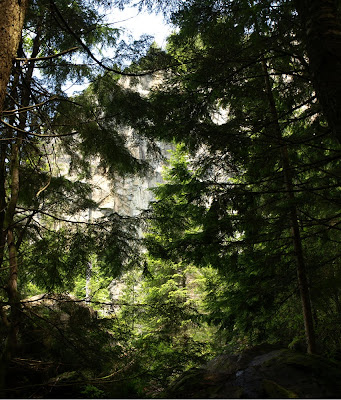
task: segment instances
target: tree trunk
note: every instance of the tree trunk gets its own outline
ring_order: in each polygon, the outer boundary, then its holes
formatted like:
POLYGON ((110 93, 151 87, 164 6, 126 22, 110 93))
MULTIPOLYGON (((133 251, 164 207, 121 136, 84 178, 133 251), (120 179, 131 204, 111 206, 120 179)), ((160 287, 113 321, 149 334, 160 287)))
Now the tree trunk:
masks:
POLYGON ((6 173, 6 155, 7 145, 2 142, 0 145, 0 267, 2 267, 4 255, 6 240, 6 236, 4 230, 5 217, 6 201, 6 191, 5 187, 6 173))
POLYGON ((329 126, 340 143, 341 143, 341 21, 337 11, 337 0, 294 0, 294 4, 297 9, 300 18, 304 29, 305 39, 311 73, 312 73, 313 83, 318 98, 329 126))
POLYGON ((28 0, 0 0, 0 77, 0 113, 2 113, 3 109, 6 92, 6 89, 9 79, 13 61, 16 55, 21 36, 28 0))
MULTIPOLYGON (((89 304, 90 304, 91 296, 91 281, 93 265, 91 257, 91 255, 86 266, 86 284, 85 288, 86 292, 85 295, 86 303, 89 304)), ((92 210, 93 209, 89 208, 88 221, 91 224, 93 221, 92 210)), ((92 199, 92 196, 89 197, 92 199)))
POLYGON ((293 189, 293 185, 290 162, 288 150, 284 140, 283 141, 282 132, 279 123, 278 115, 274 97, 266 63, 263 59, 262 63, 265 79, 266 93, 268 98, 273 125, 280 149, 287 197, 289 204, 291 231, 296 262, 298 281, 303 313, 307 346, 307 352, 311 354, 316 352, 314 327, 309 288, 304 258, 301 238, 298 220, 297 209, 295 203, 295 197, 293 189))
MULTIPOLYGON (((6 347, 3 356, 5 360, 10 360, 17 348, 17 341, 21 316, 20 294, 17 287, 18 277, 18 264, 17 253, 20 242, 20 236, 17 242, 14 234, 15 216, 16 208, 18 203, 20 188, 20 159, 22 144, 24 137, 24 132, 27 122, 27 112, 21 112, 19 116, 18 132, 12 132, 12 149, 10 162, 8 165, 11 181, 9 190, 10 198, 6 206, 3 228, 4 235, 7 235, 7 244, 9 260, 9 276, 6 288, 10 310, 10 323, 6 347)), ((22 107, 28 107, 30 100, 30 91, 34 68, 34 61, 29 61, 26 73, 22 78, 20 103, 22 107)), ((31 58, 35 58, 39 51, 41 30, 39 25, 34 40, 31 58)), ((13 83, 14 92, 20 86, 16 74, 13 83)), ((13 120, 11 125, 15 125, 13 120)))
POLYGON ((17 252, 15 243, 15 239, 12 228, 10 228, 7 235, 9 255, 10 275, 7 286, 7 290, 10 308, 10 324, 7 339, 4 357, 7 361, 11 360, 15 354, 17 350, 18 344, 18 338, 19 326, 21 318, 21 309, 20 298, 19 293, 17 288, 18 274, 17 252))
MULTIPOLYGON (((11 141, 10 139, 15 137, 15 134, 12 129, 7 128, 1 133, 7 140, 0 143, 1 152, 0 183, 0 227, 0 267, 3 267, 4 257, 7 240, 7 226, 9 222, 7 207, 6 193, 9 188, 6 184, 9 172, 8 169, 8 159, 12 160, 11 151, 11 141)), ((17 101, 17 96, 16 89, 18 88, 19 80, 19 71, 15 70, 11 87, 10 99, 9 103, 10 107, 14 109, 17 101)), ((16 118, 15 114, 12 114, 9 118, 9 122, 13 127, 16 118)))
POLYGON ((19 195, 19 155, 21 144, 21 138, 18 138, 12 146, 11 173, 11 197, 7 207, 5 219, 5 229, 7 233, 7 242, 9 262, 9 277, 6 289, 8 297, 8 301, 10 306, 10 325, 5 350, 3 355, 5 360, 10 360, 16 350, 17 344, 17 339, 21 314, 20 299, 17 287, 18 275, 17 248, 16 250, 14 231, 14 217, 19 195))

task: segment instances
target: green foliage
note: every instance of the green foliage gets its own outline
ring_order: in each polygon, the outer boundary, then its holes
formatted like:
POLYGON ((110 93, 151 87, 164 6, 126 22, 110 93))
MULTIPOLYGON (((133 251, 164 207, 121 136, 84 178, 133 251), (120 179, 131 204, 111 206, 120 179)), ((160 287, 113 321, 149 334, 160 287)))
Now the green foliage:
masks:
MULTIPOLYGON (((100 157, 100 162, 98 168, 104 171, 110 176, 136 173, 147 167, 143 163, 134 157, 128 147, 128 142, 129 138, 123 133, 127 126, 120 119, 118 107, 117 103, 120 103, 120 97, 123 98, 123 92, 126 92, 118 83, 117 75, 110 74, 106 74, 82 94, 76 97, 72 104, 66 102, 61 104, 58 109, 58 114, 54 121, 54 126, 62 134, 67 134, 74 130, 79 134, 75 137, 71 135, 67 137, 63 140, 63 148, 71 159, 71 170, 77 170, 77 167, 86 166, 94 157, 100 157), (115 93, 115 99, 112 93, 107 90, 109 86, 115 93)), ((128 105, 129 100, 125 99, 126 107, 128 105)))
POLYGON ((115 302, 120 307, 116 315, 127 343, 134 355, 135 364, 132 370, 138 376, 132 382, 137 391, 141 391, 144 396, 158 396, 173 379, 192 366, 199 366, 210 355, 215 354, 212 345, 213 330, 209 328, 203 319, 203 307, 201 302, 202 276, 195 267, 154 258, 147 257, 144 263, 143 269, 134 270, 129 273, 120 281, 123 286, 123 292, 115 302))
MULTIPOLYGON (((266 196, 252 197, 239 189, 237 179, 231 180, 229 192, 226 184, 213 183, 207 180, 207 174, 201 163, 187 159, 181 146, 170 161, 170 165, 165 175, 167 183, 156 188, 157 201, 153 205, 153 212, 150 229, 146 237, 146 244, 151 254, 164 260, 188 263, 193 262, 204 269, 206 276, 204 292, 206 309, 206 321, 220 328, 219 337, 223 337, 234 347, 242 347, 246 344, 268 341, 273 342, 282 341, 286 343, 288 338, 302 335, 303 324, 296 286, 296 270, 292 262, 291 237, 286 231, 288 225, 284 224, 283 230, 276 232, 286 220, 277 221, 273 214, 268 216, 266 207, 260 207, 266 196), (262 213, 255 212, 259 206, 262 213), (212 266, 216 271, 206 268, 212 266), (267 224, 263 225, 265 216, 267 224)), ((278 217, 286 210, 286 206, 279 204, 278 217)), ((319 307, 319 316, 326 322, 323 309, 319 307)), ((328 285, 326 277, 322 282, 320 274, 320 287, 328 285)), ((319 293, 324 299, 329 292, 322 289, 319 293)), ((315 306, 320 298, 312 291, 315 306)), ((326 333, 321 334, 321 342, 325 341, 326 333)), ((271 196, 272 205, 269 211, 273 210, 274 196, 271 196)), ((336 342, 329 341, 329 346, 337 346, 336 342)), ((306 248, 307 254, 314 249, 306 248)), ((310 269, 312 278, 314 270, 310 269)))
MULTIPOLYGON (((334 356, 340 348, 340 284, 339 176, 340 164, 339 149, 327 126, 314 92, 298 19, 290 2, 236 0, 232 2, 197 0, 186 2, 161 1, 155 7, 165 6, 172 22, 179 28, 170 38, 166 52, 153 45, 145 53, 146 36, 132 45, 119 41, 118 31, 105 24, 102 10, 112 2, 38 0, 31 3, 18 56, 41 59, 15 64, 9 87, 8 110, 1 139, 0 231, 1 286, 6 289, 9 260, 7 232, 13 230, 18 269, 18 283, 24 297, 46 292, 58 298, 59 306, 53 302, 30 307, 30 298, 23 300, 22 319, 10 323, 20 328, 19 337, 24 357, 40 358, 43 346, 45 361, 53 363, 55 369, 44 377, 76 388, 72 395, 93 398, 160 395, 173 378, 217 352, 239 349, 266 341, 297 346, 304 334, 297 280, 297 253, 292 240, 293 221, 298 223, 309 280, 315 325, 321 351, 334 356), (157 186, 144 240, 138 240, 138 220, 112 213, 91 220, 90 213, 101 209, 93 199, 91 180, 95 158, 99 169, 110 178, 145 172, 147 165, 134 157, 128 146, 139 143, 137 132, 151 141, 162 140, 178 144, 164 172, 165 184, 157 186), (166 70, 148 95, 136 92, 136 86, 145 83, 137 75, 148 70, 166 70), (69 79, 75 82, 94 81, 88 89, 71 99, 61 89, 69 79), (96 318, 93 310, 77 303, 88 300, 99 313, 111 302, 111 318, 96 318), (55 161, 62 152, 67 158, 70 178, 66 178, 55 161), (109 283, 120 276, 124 282, 123 293, 108 291, 109 283), (114 60, 101 58, 102 50, 111 45, 116 47, 114 60), (117 73, 129 57, 132 63, 122 72, 130 76, 122 83, 117 73), (78 46, 75 52, 52 58, 46 57, 78 46), (122 134, 127 125, 136 131, 130 135, 122 134), (16 174, 20 177, 19 194, 16 200, 16 174), (76 297, 61 297, 62 292, 76 293, 76 297), (147 254, 140 253, 142 243, 147 249, 147 254), (39 79, 33 71, 37 67, 40 72, 39 79)), ((0 299, 14 311, 13 300, 5 289, 0 299)), ((5 349, 5 335, 12 330, 2 327, 1 347, 5 349)), ((141 1, 137 4, 151 8, 155 1, 141 1)), ((11 276, 17 274, 11 264, 11 276)), ((131 1, 119 0, 120 6, 131 1)))
MULTIPOLYGON (((75 1, 71 3, 67 1, 61 0, 50 2, 43 0, 31 2, 28 11, 24 29, 24 36, 40 31, 41 41, 39 52, 39 57, 50 56, 77 46, 77 52, 68 54, 64 56, 40 61, 39 65, 42 76, 52 83, 53 82, 60 88, 65 81, 74 79, 80 82, 85 79, 94 77, 99 73, 100 69, 82 45, 80 45, 80 40, 91 51, 96 53, 96 48, 103 49, 109 46, 115 46, 118 40, 119 31, 104 22, 104 11, 111 7, 112 1, 102 1, 95 2, 84 0, 75 1), (75 55, 79 61, 75 62, 75 55)), ((31 47, 25 50, 30 51, 31 47)))
POLYGON ((101 398, 105 398, 105 394, 103 390, 99 389, 95 386, 91 385, 87 385, 81 392, 81 393, 84 397, 85 398, 91 398, 95 399, 95 398, 99 399, 101 398))
MULTIPOLYGON (((48 307, 33 311, 22 305, 29 296, 46 294, 75 293, 81 298, 72 298, 71 303, 86 299, 84 289, 88 262, 93 259, 93 275, 87 285, 95 308, 102 311, 103 304, 110 300, 108 290, 109 282, 138 261, 139 243, 137 239, 138 221, 100 208, 100 204, 94 200, 96 188, 92 180, 94 173, 100 172, 110 178, 141 172, 144 166, 132 154, 128 147, 128 140, 122 132, 123 122, 111 120, 115 111, 107 85, 119 88, 117 82, 121 72, 120 68, 132 54, 136 43, 136 57, 140 57, 150 40, 145 38, 134 44, 119 42, 119 31, 105 22, 105 11, 112 6, 112 1, 92 1, 38 0, 30 1, 17 57, 28 61, 14 61, 0 134, 0 233, 1 331, 1 358, 7 363, 14 355, 43 358, 46 343, 48 363, 74 365, 76 370, 85 364, 90 366, 90 377, 84 377, 81 372, 73 378, 87 381, 121 366, 112 361, 123 355, 122 349, 108 332, 110 327, 122 340, 122 330, 111 321, 82 323, 80 319, 74 318, 70 326, 61 326, 60 315, 69 314, 65 309, 49 314, 48 307), (69 96, 67 86, 86 83, 96 81, 89 90, 73 98, 69 96), (103 54, 110 47, 116 47, 115 60, 105 59, 103 54), (109 69, 117 72, 107 76, 102 72, 109 69), (106 107, 109 113, 103 118, 106 107), (31 354, 28 343, 32 343, 31 354), (45 340, 44 346, 38 345, 45 340)), ((10 382, 1 367, 0 385, 17 386, 26 385, 20 374, 10 382)), ((45 376, 36 379, 45 382, 45 376)), ((70 397, 76 396, 71 390, 70 397)), ((70 377, 71 384, 77 386, 70 377)))
MULTIPOLYGON (((99 205, 92 198, 95 187, 91 180, 96 167, 104 174, 113 177, 136 173, 145 167, 132 155, 127 146, 127 139, 122 132, 123 123, 113 121, 115 106, 107 89, 110 85, 118 89, 118 74, 103 75, 103 68, 112 68, 120 72, 114 65, 126 56, 122 48, 114 63, 101 59, 101 51, 108 47, 119 47, 119 31, 105 22, 105 11, 113 6, 111 1, 39 1, 30 2, 22 35, 22 44, 18 51, 18 57, 34 58, 28 63, 15 62, 8 88, 7 110, 4 115, 5 124, 1 134, 1 186, 0 190, 1 214, 0 222, 1 238, 0 264, 4 263, 0 278, 4 288, 7 283, 8 250, 5 246, 7 231, 3 221, 13 229, 17 256, 19 291, 30 293, 40 291, 73 291, 76 280, 84 274, 89 259, 95 254, 101 267, 101 273, 114 277, 121 273, 136 250, 136 221, 113 213, 88 222, 87 214, 99 210, 99 205), (81 95, 70 98, 64 90, 66 82, 84 83, 90 80, 96 80, 94 84, 81 95), (16 175, 19 179, 18 197, 13 180, 16 175), (103 119, 104 109, 109 114, 103 119)), ((2 300, 7 301, 7 294, 4 290, 2 300)))
POLYGON ((109 304, 110 302, 109 286, 112 281, 112 276, 108 275, 105 269, 101 263, 97 261, 96 257, 92 255, 88 258, 88 263, 85 268, 89 271, 84 272, 84 265, 83 270, 79 275, 75 282, 75 285, 73 291, 77 298, 86 299, 86 286, 88 289, 90 298, 88 299, 94 309, 100 312, 100 314, 103 309, 103 304, 109 304))
POLYGON ((329 132, 309 81, 310 77, 296 16, 287 2, 259 2, 252 4, 241 1, 230 3, 195 1, 180 7, 173 19, 180 30, 169 39, 168 53, 174 58, 173 74, 165 76, 162 86, 152 92, 146 107, 147 116, 132 123, 142 132, 159 139, 184 143, 191 155, 187 160, 178 152, 166 174, 168 182, 155 191, 158 201, 154 204, 150 234, 145 240, 152 256, 179 262, 193 263, 202 267, 212 266, 219 271, 220 278, 212 284, 208 306, 211 321, 223 327, 228 341, 237 336, 247 337, 250 343, 288 339, 301 335, 303 326, 300 310, 296 277, 296 259, 291 232, 293 207, 298 213, 295 221, 299 223, 317 325, 320 318, 327 320, 322 302, 332 303, 335 317, 336 303, 327 289, 328 273, 338 279, 340 255, 335 246, 341 239, 332 222, 338 217, 339 157, 337 144, 329 132), (293 186, 289 201, 284 169, 289 168, 293 186), (283 151, 289 161, 289 167, 284 166, 283 151))
POLYGON ((20 351, 21 357, 19 362, 14 364, 12 369, 13 373, 8 376, 8 397, 12 399, 13 389, 18 397, 29 397, 34 394, 42 398, 50 397, 67 398, 125 398, 125 395, 137 397, 134 382, 126 379, 125 373, 135 373, 130 367, 132 363, 129 346, 125 344, 126 336, 121 332, 114 319, 108 318, 99 318, 94 310, 73 296, 50 294, 27 299, 23 302, 25 313, 21 322, 20 339, 21 346, 20 351))

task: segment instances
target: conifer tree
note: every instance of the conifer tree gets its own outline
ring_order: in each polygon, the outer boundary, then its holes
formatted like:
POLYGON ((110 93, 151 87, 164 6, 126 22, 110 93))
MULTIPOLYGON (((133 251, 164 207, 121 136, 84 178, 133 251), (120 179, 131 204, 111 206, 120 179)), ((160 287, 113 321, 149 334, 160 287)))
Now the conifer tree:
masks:
POLYGON ((334 0, 315 1, 299 0, 294 0, 293 3, 300 17, 304 33, 304 40, 306 45, 313 82, 315 88, 325 116, 331 129, 338 140, 341 144, 341 125, 340 118, 341 84, 340 77, 341 65, 338 55, 341 49, 340 37, 341 31, 341 25, 340 6, 338 1, 334 0))
POLYGON ((288 2, 230 2, 226 3, 195 1, 182 6, 173 16, 173 22, 179 26, 179 32, 170 38, 168 52, 174 58, 172 73, 165 76, 162 86, 151 95, 149 105, 144 105, 147 117, 136 117, 132 124, 143 133, 159 139, 183 141, 192 153, 197 155, 197 171, 192 177, 182 170, 174 169, 180 181, 177 185, 167 185, 162 203, 166 204, 174 193, 183 193, 185 205, 163 208, 166 216, 160 217, 160 230, 169 230, 169 240, 155 245, 158 252, 166 257, 183 257, 197 265, 211 265, 221 270, 228 280, 236 281, 236 300, 244 298, 244 321, 254 313, 273 306, 280 307, 299 292, 301 297, 308 351, 315 352, 313 314, 319 314, 314 298, 311 306, 310 291, 316 292, 320 273, 325 268, 333 270, 339 261, 339 253, 334 249, 331 254, 324 251, 326 243, 339 243, 339 232, 336 221, 339 216, 337 194, 339 184, 337 170, 340 158, 336 141, 326 124, 312 85, 302 32, 297 27, 300 21, 288 2), (178 214, 177 222, 182 235, 175 235, 177 227, 172 225, 174 209, 178 214), (190 216, 196 231, 188 232, 184 225, 190 216), (311 246, 313 238, 322 240, 321 247, 311 246), (254 287, 256 282, 267 290, 254 287))
MULTIPOLYGON (((103 270, 117 275, 136 245, 134 221, 128 218, 122 219, 118 213, 112 213, 89 223, 79 220, 91 209, 98 209, 99 205, 90 198, 92 189, 86 181, 90 176, 90 166, 94 156, 100 159, 99 168, 120 174, 136 172, 141 166, 128 150, 123 136, 102 119, 90 89, 82 97, 71 99, 64 90, 66 83, 82 83, 93 80, 106 69, 116 75, 125 73, 115 64, 121 61, 118 57, 113 63, 99 57, 105 47, 119 45, 118 31, 104 22, 104 11, 111 6, 111 2, 76 1, 71 3, 63 0, 53 1, 41 0, 30 2, 15 61, 7 88, 7 95, 1 121, 0 194, 0 257, 2 290, 1 297, 1 318, 7 332, 6 346, 3 351, 3 359, 5 363, 12 358, 17 349, 18 339, 24 316, 20 292, 24 292, 25 283, 34 284, 41 291, 72 290, 75 278, 84 271, 91 254, 95 253, 104 265, 103 270), (62 153, 69 157, 71 178, 60 172, 58 162, 62 153)), ((136 44, 143 46, 144 41, 136 44)))

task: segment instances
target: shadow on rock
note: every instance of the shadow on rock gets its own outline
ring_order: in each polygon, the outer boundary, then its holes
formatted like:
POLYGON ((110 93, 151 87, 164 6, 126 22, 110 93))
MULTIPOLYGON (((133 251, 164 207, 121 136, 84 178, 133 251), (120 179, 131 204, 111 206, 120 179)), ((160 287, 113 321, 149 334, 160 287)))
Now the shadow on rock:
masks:
POLYGON ((181 377, 167 390, 166 397, 175 398, 301 398, 341 398, 341 364, 319 356, 300 353, 270 345, 264 344, 247 350, 237 355, 230 355, 224 354, 212 360, 201 368, 189 370, 181 377))

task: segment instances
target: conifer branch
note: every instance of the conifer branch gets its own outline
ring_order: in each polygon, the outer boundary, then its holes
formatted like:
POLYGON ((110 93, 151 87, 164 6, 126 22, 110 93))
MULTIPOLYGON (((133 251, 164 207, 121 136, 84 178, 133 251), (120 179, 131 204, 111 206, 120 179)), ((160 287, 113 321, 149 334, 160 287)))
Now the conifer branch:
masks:
POLYGON ((7 110, 3 111, 3 113, 1 114, 8 115, 12 115, 18 113, 25 112, 42 106, 48 103, 57 99, 59 97, 55 96, 53 96, 47 100, 43 101, 43 102, 32 105, 31 106, 21 107, 17 109, 7 110))
MULTIPOLYGON (((7 122, 1 119, 1 122, 8 127, 19 132, 23 133, 27 135, 30 135, 38 137, 47 138, 56 138, 60 137, 71 136, 75 135, 79 133, 78 131, 61 134, 38 134, 31 131, 26 131, 10 124, 7 122)), ((13 140, 16 138, 12 138, 10 139, 5 139, 8 140, 13 140)), ((6 140, 4 139, 0 139, 1 140, 6 140)))
POLYGON ((50 59, 59 57, 65 54, 79 50, 79 47, 72 47, 72 48, 59 52, 59 53, 47 56, 38 57, 32 58, 17 58, 14 60, 19 61, 23 61, 26 63, 34 61, 34 62, 37 61, 49 60, 50 59))

